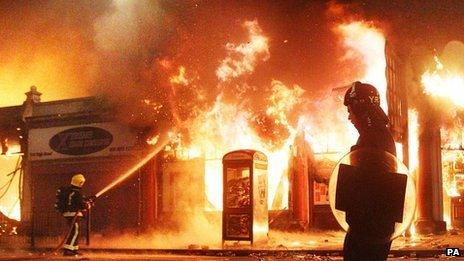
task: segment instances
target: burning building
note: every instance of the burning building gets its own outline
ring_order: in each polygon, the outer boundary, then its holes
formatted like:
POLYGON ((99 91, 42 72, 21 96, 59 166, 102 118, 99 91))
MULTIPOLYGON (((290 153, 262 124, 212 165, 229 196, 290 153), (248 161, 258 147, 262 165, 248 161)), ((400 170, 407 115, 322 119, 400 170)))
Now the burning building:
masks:
MULTIPOLYGON (((23 234, 31 234, 33 241, 36 237, 61 235, 63 229, 62 218, 51 206, 55 200, 55 190, 69 183, 72 176, 76 173, 84 173, 88 181, 86 192, 89 196, 96 194, 142 157, 141 151, 148 146, 144 140, 140 140, 144 134, 144 130, 129 127, 114 120, 114 111, 106 101, 91 97, 49 102, 40 102, 41 93, 33 86, 23 105, 19 106, 3 108, 1 113, 10 120, 3 121, 3 138, 9 140, 8 147, 19 146, 23 161, 15 167, 21 170, 19 195, 17 199, 21 203, 13 205, 15 212, 4 212, 8 216, 21 220, 21 230, 23 234)), ((94 233, 106 231, 141 230, 154 225, 157 211, 156 163, 153 159, 115 191, 111 191, 102 196, 98 207, 94 208, 90 219, 94 233), (126 202, 125 207, 121 209, 120 202, 126 202), (118 218, 124 215, 124 219, 118 218)), ((5 154, 15 156, 15 151, 8 150, 5 154)))
MULTIPOLYGON (((77 88, 68 88, 73 96, 96 95, 92 97, 41 102, 37 89, 31 89, 23 106, 4 107, 0 111, 2 149, 14 171, 17 158, 23 153, 22 175, 15 175, 15 182, 23 185, 0 210, 8 216, 29 225, 34 235, 59 234, 59 215, 52 210, 54 190, 67 182, 74 172, 83 172, 88 177, 87 194, 102 193, 91 217, 94 233, 141 230, 162 226, 174 230, 186 230, 191 227, 186 220, 196 215, 220 234, 220 214, 223 209, 222 157, 231 151, 249 149, 263 152, 268 158, 268 180, 267 201, 270 229, 308 230, 315 228, 338 229, 329 207, 327 185, 333 167, 356 141, 357 133, 349 122, 340 98, 351 82, 358 80, 374 84, 381 94, 382 107, 389 116, 399 158, 415 173, 418 195, 416 230, 420 232, 443 231, 445 222, 452 219, 457 226, 461 220, 460 196, 463 182, 462 153, 459 110, 443 125, 444 116, 429 94, 457 98, 441 91, 461 83, 459 77, 445 77, 444 71, 429 69, 421 64, 431 60, 428 50, 409 48, 412 44, 402 44, 393 29, 375 19, 369 19, 350 13, 342 5, 315 3, 302 4, 308 9, 269 3, 269 10, 259 5, 219 4, 203 5, 196 2, 177 4, 161 1, 132 3, 116 0, 110 7, 97 4, 89 16, 70 17, 72 33, 58 31, 54 36, 66 43, 72 35, 79 39, 79 45, 59 48, 56 53, 72 51, 77 64, 64 64, 66 75, 59 83, 74 87, 86 85, 87 90, 75 94, 77 88), (105 189, 113 180, 122 181, 119 187, 105 189), (82 75, 83 81, 72 81, 75 74, 82 75), (122 215, 127 216, 126 220, 117 219, 122 215)), ((42 65, 62 64, 49 57, 48 42, 36 48, 42 65)), ((47 74, 39 83, 44 93, 60 90, 47 74)))

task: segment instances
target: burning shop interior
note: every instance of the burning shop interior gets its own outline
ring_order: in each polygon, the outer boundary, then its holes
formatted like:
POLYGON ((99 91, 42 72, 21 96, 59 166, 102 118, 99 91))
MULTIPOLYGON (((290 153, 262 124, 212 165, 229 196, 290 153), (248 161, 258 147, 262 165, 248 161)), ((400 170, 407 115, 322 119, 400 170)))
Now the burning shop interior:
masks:
MULTIPOLYGON (((399 4, 389 9, 381 4, 346 4, 335 1, 324 3, 293 1, 286 3, 206 3, 199 1, 176 3, 169 1, 109 1, 91 3, 31 3, 26 13, 21 13, 22 5, 10 3, 5 19, 11 22, 18 15, 27 16, 16 27, 3 29, 2 34, 13 36, 3 40, 11 44, 0 47, 0 54, 8 57, 0 69, 6 92, 0 110, 2 161, 0 209, 10 234, 21 234, 33 240, 60 235, 64 228, 59 215, 53 209, 55 189, 67 183, 74 173, 84 173, 88 181, 84 189, 86 194, 99 196, 90 218, 92 244, 106 240, 109 236, 146 235, 146 246, 170 248, 185 247, 191 243, 220 246, 223 224, 222 214, 227 212, 228 180, 224 180, 224 156, 233 151, 252 150, 265 154, 267 176, 265 193, 268 219, 269 242, 276 244, 275 231, 289 231, 310 234, 314 231, 341 230, 329 207, 328 183, 333 168, 356 141, 358 135, 347 119, 347 114, 340 98, 353 81, 359 80, 376 86, 381 95, 381 106, 389 116, 398 156, 415 176, 417 196, 416 216, 407 234, 440 232, 464 226, 464 156, 461 120, 463 103, 459 96, 464 68, 461 63, 464 50, 454 18, 446 21, 448 35, 437 29, 436 35, 423 39, 429 25, 439 27, 443 13, 403 15, 412 7, 399 4), (23 105, 17 106, 25 89, 32 86, 23 105)), ((239 202, 248 202, 245 195, 263 189, 237 183, 232 191, 239 202)), ((244 180, 261 179, 250 169, 233 172, 244 180)), ((416 5, 417 10, 434 9, 431 2, 416 5)), ((443 8, 450 10, 455 7, 450 3, 443 8)))

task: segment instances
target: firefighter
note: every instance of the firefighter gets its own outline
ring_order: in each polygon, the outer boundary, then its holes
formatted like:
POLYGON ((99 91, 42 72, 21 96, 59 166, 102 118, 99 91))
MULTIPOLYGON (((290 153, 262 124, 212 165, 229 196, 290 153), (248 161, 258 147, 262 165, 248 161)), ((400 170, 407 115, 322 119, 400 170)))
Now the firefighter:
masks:
MULTIPOLYGON (((369 84, 362 83, 358 81, 354 83, 347 91, 344 97, 344 105, 347 107, 349 115, 348 117, 359 133, 359 137, 357 143, 350 149, 353 151, 366 149, 381 150, 396 156, 396 150, 394 141, 388 127, 389 121, 387 116, 380 106, 380 97, 378 92, 375 87, 369 84)), ((346 211, 346 221, 350 227, 345 237, 343 252, 344 256, 344 260, 386 260, 388 256, 392 242, 390 238, 394 231, 395 223, 388 215, 380 216, 367 215, 365 214, 375 210, 365 209, 361 211, 346 211)))
POLYGON ((83 212, 90 207, 89 202, 85 200, 81 193, 81 189, 85 182, 85 178, 83 174, 75 174, 71 180, 71 185, 63 187, 57 190, 57 201, 55 205, 55 208, 62 213, 63 217, 65 218, 69 228, 68 236, 63 246, 64 250, 63 255, 68 256, 73 256, 78 254, 79 224, 83 216, 83 212))

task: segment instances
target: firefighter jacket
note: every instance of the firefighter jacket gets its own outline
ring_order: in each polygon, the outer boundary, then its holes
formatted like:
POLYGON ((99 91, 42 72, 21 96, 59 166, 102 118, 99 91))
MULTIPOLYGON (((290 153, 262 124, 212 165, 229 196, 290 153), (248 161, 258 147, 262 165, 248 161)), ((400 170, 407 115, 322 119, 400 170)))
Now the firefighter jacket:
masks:
POLYGON ((77 216, 83 216, 82 211, 86 209, 87 205, 81 193, 81 188, 73 185, 72 185, 60 188, 61 197, 62 203, 61 202, 62 208, 62 212, 64 217, 74 217, 77 213, 77 216))

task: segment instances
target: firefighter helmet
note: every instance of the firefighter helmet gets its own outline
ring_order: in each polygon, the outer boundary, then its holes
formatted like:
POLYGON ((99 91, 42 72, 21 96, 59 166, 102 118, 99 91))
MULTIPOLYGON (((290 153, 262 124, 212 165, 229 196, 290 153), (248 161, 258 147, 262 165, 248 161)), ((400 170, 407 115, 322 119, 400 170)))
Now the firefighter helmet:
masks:
POLYGON ((78 187, 82 187, 85 182, 85 178, 83 174, 76 174, 72 177, 71 181, 71 185, 73 185, 78 187))
POLYGON ((379 93, 375 87, 369 84, 363 83, 356 81, 352 85, 345 94, 344 99, 344 106, 358 107, 363 106, 361 107, 368 106, 372 105, 376 106, 380 106, 380 97, 379 93))

